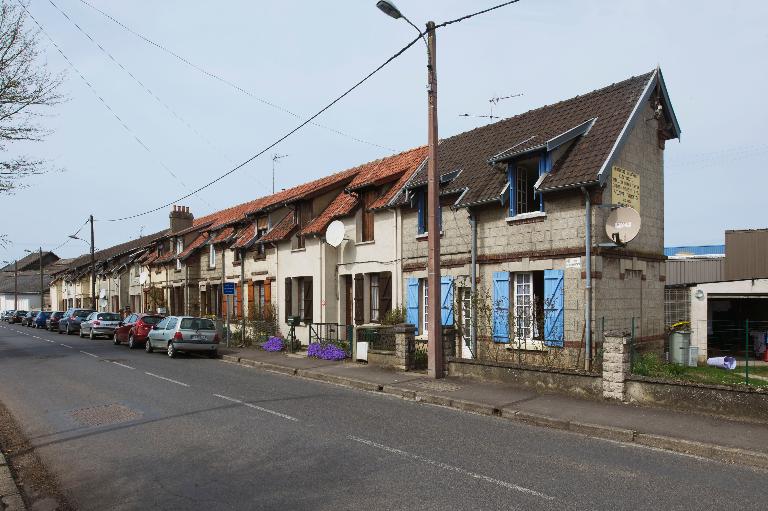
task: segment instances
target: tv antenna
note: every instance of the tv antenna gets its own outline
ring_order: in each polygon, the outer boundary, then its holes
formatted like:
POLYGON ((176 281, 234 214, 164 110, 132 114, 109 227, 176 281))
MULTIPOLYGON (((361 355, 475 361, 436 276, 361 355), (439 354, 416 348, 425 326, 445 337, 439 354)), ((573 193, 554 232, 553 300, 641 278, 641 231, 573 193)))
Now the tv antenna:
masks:
POLYGON ((272 156, 272 194, 276 193, 275 192, 275 165, 277 161, 288 156, 287 154, 282 154, 274 153, 272 156))
POLYGON ((471 114, 467 113, 459 114, 459 116, 464 117, 483 118, 492 119, 501 119, 501 116, 494 115, 494 107, 502 101, 518 97, 523 96, 523 93, 517 93, 511 95, 498 97, 494 97, 488 100, 490 105, 490 111, 488 115, 481 115, 471 114))

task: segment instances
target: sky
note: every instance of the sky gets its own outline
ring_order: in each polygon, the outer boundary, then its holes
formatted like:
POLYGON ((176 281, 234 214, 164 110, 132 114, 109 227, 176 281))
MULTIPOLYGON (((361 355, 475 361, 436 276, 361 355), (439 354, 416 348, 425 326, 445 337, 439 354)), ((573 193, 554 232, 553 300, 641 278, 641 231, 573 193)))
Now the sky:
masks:
MULTIPOLYGON (((44 34, 40 34, 41 56, 51 71, 67 73, 62 91, 69 99, 40 121, 54 133, 40 143, 13 146, 10 151, 48 159, 53 172, 29 178, 13 196, 2 196, 2 228, 11 243, 0 249, 0 260, 12 260, 40 246, 68 258, 89 250, 85 242, 67 239, 94 214, 97 250, 167 228, 169 208, 119 223, 107 221, 152 209, 175 200, 256 154, 302 122, 286 110, 303 117, 313 114, 408 43, 417 32, 402 20, 391 19, 375 8, 375 0, 310 0, 193 2, 133 0, 129 2, 86 0, 125 25, 222 80, 206 75, 125 30, 79 0, 51 0, 72 19, 65 18, 49 0, 31 0, 29 10, 78 70, 72 68, 44 34)), ((491 121, 460 114, 489 115, 491 98, 522 94, 499 102, 492 114, 506 117, 593 90, 661 66, 682 133, 681 141, 668 141, 665 153, 665 245, 723 243, 725 229, 766 227, 764 158, 767 154, 768 103, 765 99, 768 67, 762 64, 768 45, 768 3, 759 1, 567 0, 523 0, 507 7, 442 29, 437 34, 438 111, 440 137, 453 136, 491 121)), ((199 216, 271 193, 273 154, 287 155, 275 163, 278 190, 426 143, 426 52, 418 43, 316 120, 266 153, 199 194, 180 202, 199 216)), ((441 22, 494 5, 501 0, 399 0, 396 5, 419 27, 429 20, 441 22)))

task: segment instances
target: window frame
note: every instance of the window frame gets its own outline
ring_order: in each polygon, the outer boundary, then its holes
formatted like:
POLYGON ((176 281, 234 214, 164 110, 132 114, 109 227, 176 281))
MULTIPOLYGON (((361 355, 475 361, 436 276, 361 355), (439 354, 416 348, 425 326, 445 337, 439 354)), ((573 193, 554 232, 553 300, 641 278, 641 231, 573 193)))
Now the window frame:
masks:
POLYGON ((210 243, 209 248, 209 268, 216 268, 216 254, 215 245, 210 243))
POLYGON ((544 151, 533 155, 529 154, 522 155, 520 158, 510 161, 507 165, 508 204, 507 205, 508 217, 513 218, 519 215, 525 215, 539 213, 545 213, 545 204, 542 194, 536 191, 535 186, 536 182, 545 174, 551 171, 552 163, 552 156, 550 152, 544 151), (537 178, 531 184, 527 181, 530 176, 526 175, 525 190, 521 190, 521 176, 519 163, 533 161, 537 165, 538 169, 537 178), (529 191, 532 195, 534 203, 533 208, 529 209, 527 205, 529 201, 527 195, 529 191), (526 211, 522 211, 521 204, 521 199, 526 205, 526 211), (538 209, 534 202, 538 201, 538 209), (525 192, 524 196, 520 195, 525 192))
POLYGON ((379 277, 379 273, 369 274, 369 317, 371 322, 377 323, 381 321, 380 312, 380 298, 379 277))

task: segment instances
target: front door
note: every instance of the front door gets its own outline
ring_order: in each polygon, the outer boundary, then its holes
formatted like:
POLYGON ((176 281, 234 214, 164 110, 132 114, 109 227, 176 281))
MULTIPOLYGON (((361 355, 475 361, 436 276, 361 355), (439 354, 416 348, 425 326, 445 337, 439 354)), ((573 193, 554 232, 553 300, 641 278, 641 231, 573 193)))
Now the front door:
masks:
POLYGON ((352 277, 351 275, 344 275, 345 301, 345 325, 353 325, 353 314, 352 277))

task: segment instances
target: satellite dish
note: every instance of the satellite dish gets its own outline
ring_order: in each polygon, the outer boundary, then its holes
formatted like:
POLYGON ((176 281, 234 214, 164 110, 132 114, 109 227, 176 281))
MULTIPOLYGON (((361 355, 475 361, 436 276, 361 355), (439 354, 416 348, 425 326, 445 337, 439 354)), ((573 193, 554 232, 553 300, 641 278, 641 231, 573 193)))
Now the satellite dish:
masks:
POLYGON ((99 302, 101 307, 105 309, 108 304, 108 300, 104 298, 101 298, 99 302))
POLYGON ((344 239, 345 233, 345 228, 343 223, 339 220, 335 220, 329 224, 326 230, 325 237, 328 244, 334 247, 338 247, 344 239))
POLYGON ((148 272, 146 271, 144 271, 140 273, 139 278, 139 282, 142 286, 143 285, 146 283, 149 276, 148 272))
POLYGON ((641 218, 639 213, 634 209, 628 206, 621 206, 611 211, 606 220, 605 227, 607 236, 615 243, 621 245, 625 244, 633 240, 638 234, 641 227, 641 218))
POLYGON ((99 291, 99 298, 101 299, 105 299, 107 294, 107 290, 103 288, 102 287, 99 291))

